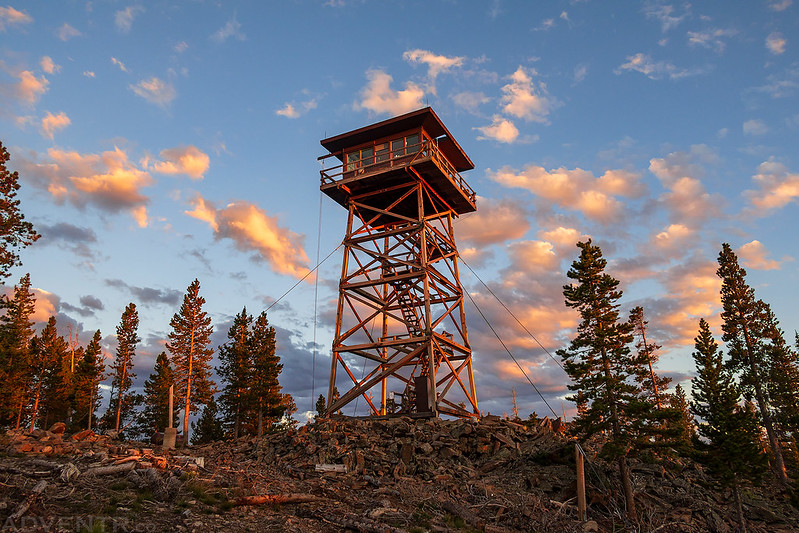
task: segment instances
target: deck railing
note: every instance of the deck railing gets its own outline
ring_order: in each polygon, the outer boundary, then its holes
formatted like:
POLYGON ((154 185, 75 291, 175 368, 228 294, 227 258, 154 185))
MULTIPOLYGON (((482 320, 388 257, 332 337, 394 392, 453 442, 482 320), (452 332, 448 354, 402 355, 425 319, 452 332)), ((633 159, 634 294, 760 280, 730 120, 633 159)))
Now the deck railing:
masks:
POLYGON ((387 159, 378 160, 382 156, 373 154, 368 157, 354 161, 349 161, 320 171, 322 187, 350 178, 359 177, 383 171, 388 168, 397 168, 406 167, 427 159, 432 160, 440 171, 474 203, 476 199, 476 193, 468 184, 441 152, 435 141, 426 140, 421 143, 413 146, 409 146, 401 153, 390 153, 387 159))

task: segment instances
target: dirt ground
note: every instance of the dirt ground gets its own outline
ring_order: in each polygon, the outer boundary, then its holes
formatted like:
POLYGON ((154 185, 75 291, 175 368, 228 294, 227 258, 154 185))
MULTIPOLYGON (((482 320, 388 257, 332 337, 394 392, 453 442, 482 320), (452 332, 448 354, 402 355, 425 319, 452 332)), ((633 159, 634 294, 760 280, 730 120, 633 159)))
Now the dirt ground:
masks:
MULTIPOLYGON (((716 485, 699 466, 687 460, 663 459, 651 463, 631 462, 639 516, 635 523, 625 521, 614 470, 595 456, 587 445, 588 521, 578 521, 576 503, 575 445, 554 420, 517 423, 491 417, 477 421, 397 418, 380 420, 327 419, 285 432, 169 451, 147 443, 122 443, 88 432, 66 436, 63 431, 8 432, 0 441, 0 531, 127 532, 181 531, 368 532, 484 531, 587 532, 593 531, 738 532, 731 496, 716 485)), ((767 489, 745 488, 744 507, 750 532, 799 532, 799 515, 784 496, 767 489)))

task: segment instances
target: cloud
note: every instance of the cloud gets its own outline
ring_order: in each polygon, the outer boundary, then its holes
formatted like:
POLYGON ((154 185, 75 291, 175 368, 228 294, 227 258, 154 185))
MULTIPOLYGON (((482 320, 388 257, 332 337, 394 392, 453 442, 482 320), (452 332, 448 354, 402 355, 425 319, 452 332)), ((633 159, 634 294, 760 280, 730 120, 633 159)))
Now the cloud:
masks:
POLYGON ((51 316, 56 316, 60 307, 60 297, 55 294, 43 289, 31 287, 31 289, 34 294, 35 300, 34 311, 30 318, 33 321, 37 323, 46 323, 51 316))
POLYGON ((121 71, 126 72, 128 72, 128 70, 123 62, 118 59, 115 57, 111 57, 111 63, 118 67, 121 71))
POLYGON ((10 6, 4 7, 0 6, 0 31, 5 32, 7 27, 14 26, 18 26, 33 22, 33 18, 29 15, 10 6))
POLYGON ((751 88, 746 92, 757 93, 762 93, 774 98, 785 98, 793 95, 799 87, 799 68, 793 66, 786 69, 784 74, 778 75, 769 75, 767 79, 767 84, 762 86, 751 88))
POLYGON ((182 53, 186 51, 189 47, 189 46, 185 41, 181 41, 174 46, 174 50, 178 53, 182 53))
POLYGON ((767 133, 768 129, 767 125, 761 120, 757 119, 752 119, 744 122, 742 129, 745 135, 763 135, 767 133))
POLYGON ((64 112, 60 112, 56 115, 53 115, 49 110, 41 122, 41 130, 44 136, 53 139, 55 131, 57 131, 65 128, 71 124, 71 120, 69 118, 64 112))
POLYGON ((42 69, 42 71, 48 74, 52 74, 57 72, 61 70, 61 66, 55 64, 51 57, 47 56, 43 56, 40 61, 40 65, 42 69))
POLYGON ((588 73, 588 67, 584 64, 579 64, 574 69, 574 83, 577 84, 583 81, 587 77, 588 73))
POLYGON ((83 74, 83 76, 90 78, 95 78, 95 73, 92 71, 85 71, 81 74, 83 74))
POLYGON ((246 40, 246 35, 241 30, 241 24, 236 19, 235 13, 234 16, 221 28, 211 35, 212 40, 218 43, 222 43, 231 37, 234 37, 240 41, 246 40))
POLYGON ((178 147, 162 150, 160 153, 161 161, 156 162, 151 165, 151 169, 156 172, 170 175, 179 174, 183 174, 187 175, 193 179, 202 179, 205 172, 209 169, 210 160, 209 156, 194 146, 190 145, 185 147, 178 147))
POLYGON ((48 90, 49 82, 44 76, 37 76, 29 70, 17 70, 5 65, 7 64, 0 59, 0 68, 18 81, 8 84, 4 83, 0 83, 0 93, 7 94, 25 106, 32 107, 39 99, 48 90))
POLYGON ((493 115, 492 124, 486 126, 474 128, 479 131, 482 135, 477 137, 478 140, 493 140, 510 144, 515 142, 519 136, 519 131, 511 120, 504 118, 499 115, 493 115))
POLYGON ((707 30, 703 32, 688 32, 688 44, 692 46, 700 46, 714 50, 719 53, 723 52, 726 46, 725 38, 731 37, 737 34, 737 31, 733 29, 720 29, 716 28, 707 30))
POLYGON ((90 228, 85 228, 62 222, 50 225, 38 221, 35 226, 37 230, 43 237, 37 242, 37 246, 56 245, 60 247, 71 251, 73 254, 86 260, 82 265, 87 268, 93 269, 92 262, 96 260, 97 253, 90 247, 97 243, 97 237, 94 231, 90 228))
POLYGON ((708 219, 720 217, 724 201, 721 195, 708 193, 701 181, 704 174, 704 165, 716 163, 717 159, 716 155, 704 145, 694 145, 689 152, 681 151, 672 153, 663 158, 651 158, 649 169, 668 191, 658 198, 658 202, 668 210, 670 221, 692 227, 708 219))
POLYGON ((65 42, 72 38, 77 37, 82 35, 82 33, 67 23, 64 23, 56 32, 57 37, 61 40, 65 42))
POLYGON ((42 163, 21 158, 21 165, 33 186, 48 191, 57 203, 67 201, 81 209, 91 205, 107 213, 115 214, 125 210, 132 215, 141 228, 148 225, 146 206, 150 199, 140 191, 145 187, 152 185, 153 181, 150 175, 129 161, 126 153, 115 146, 114 151, 107 151, 100 154, 84 154, 52 148, 47 151, 47 157, 42 163))
POLYGON ((533 70, 527 71, 521 65, 510 77, 512 82, 502 87, 503 95, 501 99, 503 113, 529 121, 548 123, 547 116, 554 105, 553 101, 546 96, 545 86, 541 84, 536 88, 532 78, 537 73, 533 70))
POLYGON ((737 254, 741 259, 746 268, 758 270, 774 270, 781 268, 781 262, 767 258, 768 252, 763 244, 756 239, 737 248, 737 254))
POLYGON ((678 26, 682 21, 686 19, 689 14, 690 3, 685 5, 685 11, 681 16, 676 16, 674 6, 658 1, 650 1, 645 4, 644 11, 646 17, 650 19, 657 19, 661 24, 661 28, 664 33, 678 26))
POLYGON ((396 91, 392 90, 390 86, 393 79, 390 75, 380 70, 369 70, 366 74, 369 81, 360 94, 361 100, 354 105, 355 110, 366 109, 375 113, 388 113, 394 115, 398 115, 418 109, 424 106, 423 102, 424 92, 420 87, 411 82, 407 82, 404 90, 396 91))
POLYGON ((132 27, 133 22, 138 14, 142 13, 146 10, 141 6, 135 5, 137 6, 129 6, 123 10, 117 11, 115 15, 115 24, 118 30, 123 33, 129 33, 132 27))
POLYGON ((773 32, 767 36, 766 41, 766 47, 772 54, 779 55, 784 53, 787 45, 787 41, 780 32, 773 32))
POLYGON ((799 199, 799 173, 791 173, 783 164, 773 161, 768 161, 760 164, 753 179, 758 188, 757 190, 746 190, 743 195, 748 198, 751 206, 746 212, 758 216, 764 216, 765 212, 781 208, 792 202, 797 203, 799 199))
POLYGON ((601 176, 597 178, 591 172, 578 168, 572 170, 561 168, 548 171, 539 166, 531 165, 520 172, 505 168, 495 172, 486 171, 490 178, 506 187, 526 189, 534 195, 569 210, 578 211, 591 220, 603 223, 608 223, 618 220, 627 207, 615 197, 620 196, 633 198, 640 197, 645 191, 640 174, 622 170, 608 170, 601 176))
POLYGON ((479 210, 462 216, 455 222, 455 229, 458 240, 465 243, 473 244, 480 248, 522 238, 526 234, 530 227, 525 206, 520 201, 512 200, 497 200, 478 198, 479 210))
POLYGON ((682 256, 687 248, 688 250, 696 235, 696 230, 689 227, 683 224, 676 223, 670 225, 665 229, 653 235, 650 244, 658 253, 660 259, 667 259, 675 256, 682 256))
POLYGON ((624 71, 634 71, 639 72, 651 79, 655 80, 660 79, 666 76, 670 79, 674 80, 701 73, 697 70, 691 71, 685 69, 681 69, 670 63, 662 61, 655 62, 648 54, 638 53, 627 57, 627 62, 614 69, 614 73, 620 74, 624 71))
POLYGON ((283 116, 287 118, 296 119, 317 107, 317 102, 316 98, 312 98, 312 99, 301 102, 298 104, 286 103, 283 108, 276 110, 275 114, 279 116, 283 116))
POLYGON ((480 105, 490 102, 491 99, 487 97, 481 92, 473 92, 463 91, 465 92, 458 93, 452 96, 452 100, 456 103, 455 104, 471 113, 476 114, 480 111, 478 109, 480 105))
POLYGON ((157 289, 149 287, 142 287, 132 286, 121 280, 117 279, 105 279, 105 285, 129 292, 136 300, 135 303, 147 306, 164 304, 172 306, 178 305, 181 300, 183 294, 180 290, 164 289, 157 289))
POLYGON ((132 91, 139 96, 150 102, 158 105, 164 107, 173 101, 177 94, 176 91, 172 85, 156 77, 152 77, 147 80, 141 80, 138 84, 128 86, 132 91))
POLYGON ((104 310, 104 305, 100 299, 92 295, 86 295, 80 297, 80 303, 84 306, 92 309, 99 310, 104 310))
POLYGON ((436 94, 435 81, 438 75, 463 65, 465 58, 461 56, 453 57, 442 56, 426 50, 417 49, 404 52, 403 59, 411 63, 419 63, 426 64, 428 68, 428 77, 430 80, 430 89, 433 94, 436 94))
POLYGON ((775 11, 780 12, 785 10, 792 5, 792 0, 777 0, 769 3, 769 8, 775 11))
POLYGON ((254 204, 244 201, 231 202, 226 207, 219 209, 198 194, 192 202, 193 209, 185 212, 190 216, 207 222, 213 230, 215 239, 220 240, 224 238, 231 239, 237 249, 246 252, 253 252, 256 258, 263 259, 275 272, 300 278, 307 274, 308 258, 303 248, 304 237, 285 228, 280 227, 276 218, 268 215, 254 204))

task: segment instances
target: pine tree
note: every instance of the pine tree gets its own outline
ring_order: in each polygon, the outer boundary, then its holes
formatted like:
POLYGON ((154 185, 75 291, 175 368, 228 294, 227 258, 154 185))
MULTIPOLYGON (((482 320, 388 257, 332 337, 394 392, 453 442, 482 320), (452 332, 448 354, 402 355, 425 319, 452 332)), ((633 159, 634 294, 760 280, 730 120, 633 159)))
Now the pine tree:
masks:
POLYGON ((118 344, 116 355, 111 371, 112 381, 112 394, 110 407, 104 419, 105 427, 113 427, 116 433, 120 434, 120 427, 124 427, 124 422, 131 414, 139 399, 135 396, 128 393, 136 376, 132 369, 137 343, 141 340, 137 334, 139 322, 138 312, 134 303, 129 303, 122 315, 120 323, 116 329, 118 344))
POLYGON ((679 383, 675 389, 675 393, 668 396, 669 403, 669 407, 678 413, 679 416, 673 421, 669 423, 672 434, 671 445, 682 455, 689 455, 693 445, 693 438, 695 434, 695 426, 694 419, 691 413, 684 389, 679 383))
MULTIPOLYGON (((320 394, 317 400, 315 405, 316 413, 316 417, 323 417, 325 413, 326 409, 326 401, 324 395, 320 394)), ((392 413, 394 412, 394 409, 389 409, 389 406, 387 406, 387 412, 392 413)), ((393 404, 393 398, 390 398, 387 402, 393 404)))
POLYGON ((0 279, 8 277, 10 269, 21 264, 17 250, 30 245, 41 237, 29 222, 24 220, 24 216, 20 209, 20 200, 16 198, 20 186, 18 172, 10 172, 5 165, 10 159, 10 155, 0 141, 0 279))
MULTIPOLYGON (((152 372, 144 383, 144 407, 139 417, 139 433, 149 437, 155 432, 162 431, 169 426, 169 389, 175 383, 174 373, 170 365, 169 360, 165 352, 161 352, 158 356, 152 372)), ((174 402, 173 404, 173 420, 175 419, 174 402)))
POLYGON ((209 345, 212 332, 211 319, 202 308, 206 300, 199 295, 200 283, 196 278, 189 286, 179 311, 175 314, 170 322, 172 329, 168 336, 167 348, 171 355, 174 368, 178 406, 183 408, 183 418, 184 442, 189 442, 189 418, 191 413, 195 413, 201 405, 205 405, 217 391, 210 377, 211 371, 210 361, 214 351, 209 345))
POLYGON ((243 423, 246 417, 248 408, 247 397, 252 370, 251 337, 250 329, 252 320, 244 308, 241 313, 236 315, 228 332, 228 342, 218 347, 220 366, 216 369, 223 385, 220 397, 220 403, 223 416, 223 425, 236 439, 240 436, 243 423))
POLYGON ((0 317, 0 426, 14 424, 17 430, 20 426, 24 411, 29 401, 31 366, 31 343, 35 335, 34 323, 30 318, 33 314, 36 299, 31 289, 30 274, 25 274, 14 288, 12 300, 4 296, 0 300, 0 308, 6 312, 0 317))
POLYGON ((692 391, 694 400, 691 404, 691 411, 699 418, 698 429, 699 435, 705 439, 706 443, 699 442, 702 459, 722 484, 733 489, 740 526, 745 532, 745 521, 740 501, 740 479, 756 479, 765 465, 765 458, 756 442, 758 430, 753 413, 740 406, 741 395, 732 375, 725 367, 722 354, 713 338, 706 321, 702 318, 698 335, 695 339, 695 349, 693 356, 697 366, 697 376, 693 382, 692 391))
POLYGON ((221 421, 218 416, 218 409, 215 401, 212 396, 204 406, 200 417, 197 422, 192 424, 193 435, 191 439, 191 444, 205 444, 217 441, 223 440, 224 436, 224 430, 221 421))
MULTIPOLYGON (((609 438, 602 451, 603 455, 617 462, 629 518, 635 521, 636 509, 627 461, 627 456, 634 438, 626 412, 630 405, 637 401, 637 388, 628 381, 635 374, 634 361, 628 346, 632 340, 632 326, 627 322, 620 321, 618 301, 623 293, 618 289, 619 281, 605 272, 606 262, 599 247, 589 241, 576 244, 581 250, 579 259, 573 262, 567 276, 575 282, 562 288, 566 305, 579 311, 581 319, 576 336, 567 348, 558 351, 564 362, 564 368, 572 380, 569 389, 581 393, 579 400, 586 408, 573 422, 574 431, 584 438, 604 431, 609 438)), ((578 395, 573 395, 569 400, 578 401, 578 395)))
POLYGON ((773 333, 770 329, 770 309, 765 303, 755 298, 754 290, 745 282, 746 271, 739 266, 737 257, 728 243, 724 243, 718 259, 719 267, 716 274, 722 279, 721 296, 723 310, 721 314, 723 334, 722 340, 727 344, 730 359, 729 364, 733 370, 741 373, 741 383, 745 391, 753 393, 769 440, 769 446, 774 457, 774 466, 777 479, 784 489, 788 490, 788 482, 785 464, 777 433, 773 423, 772 410, 765 387, 765 383, 769 375, 770 363, 769 358, 773 333))
POLYGON ((47 410, 52 409, 59 399, 59 388, 58 383, 61 372, 61 366, 66 354, 66 343, 63 338, 58 336, 56 318, 51 315, 47 324, 38 336, 34 337, 32 344, 33 348, 31 370, 32 390, 31 431, 36 427, 36 423, 41 417, 44 426, 48 424, 48 413, 52 418, 52 413, 47 410))
POLYGON ((285 412, 286 407, 278 377, 283 368, 280 359, 276 352, 275 329, 269 325, 266 314, 262 312, 253 323, 251 339, 251 350, 253 363, 250 393, 250 402, 253 407, 256 421, 256 433, 259 437, 264 433, 265 424, 273 425, 278 422, 285 412))
POLYGON ((779 327, 773 314, 769 308, 769 320, 772 324, 771 329, 772 342, 769 348, 769 378, 766 384, 767 394, 771 404, 775 411, 775 421, 778 431, 786 437, 793 439, 799 438, 799 357, 794 349, 785 342, 783 334, 779 327))
POLYGON ((90 430, 95 424, 95 413, 100 404, 99 384, 104 378, 105 364, 104 366, 102 349, 100 344, 101 336, 100 330, 97 330, 83 352, 76 366, 74 408, 76 415, 74 421, 76 430, 78 424, 90 430))
POLYGON ((634 335, 639 338, 636 347, 640 361, 635 378, 640 385, 645 397, 649 397, 659 410, 663 407, 663 399, 664 393, 672 378, 658 376, 655 372, 654 367, 659 358, 657 352, 662 347, 647 338, 647 330, 648 322, 644 317, 644 309, 638 305, 630 311, 629 321, 633 328, 634 335))

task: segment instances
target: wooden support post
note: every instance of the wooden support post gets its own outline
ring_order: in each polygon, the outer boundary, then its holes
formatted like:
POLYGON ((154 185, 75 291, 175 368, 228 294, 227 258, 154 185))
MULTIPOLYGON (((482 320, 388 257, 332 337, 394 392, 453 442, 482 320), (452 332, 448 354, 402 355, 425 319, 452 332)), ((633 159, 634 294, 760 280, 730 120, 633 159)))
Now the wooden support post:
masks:
POLYGON ((164 429, 163 448, 166 449, 174 449, 176 445, 177 430, 173 426, 173 399, 174 385, 171 385, 168 392, 168 426, 164 429))
POLYGON ((581 522, 586 520, 586 499, 585 486, 584 459, 579 444, 575 444, 576 471, 577 485, 578 518, 581 522))

